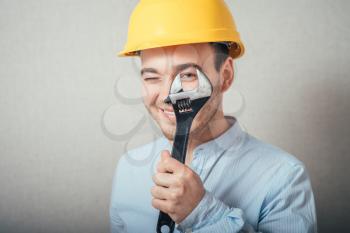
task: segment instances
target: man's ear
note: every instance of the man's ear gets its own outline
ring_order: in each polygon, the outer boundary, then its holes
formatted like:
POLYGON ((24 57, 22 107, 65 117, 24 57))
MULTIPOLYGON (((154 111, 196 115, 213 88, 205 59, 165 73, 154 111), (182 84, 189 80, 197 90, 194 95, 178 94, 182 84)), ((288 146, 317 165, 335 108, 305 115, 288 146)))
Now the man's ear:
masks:
POLYGON ((228 57, 222 65, 220 72, 221 82, 221 89, 222 93, 229 89, 229 88, 232 84, 234 79, 234 74, 233 61, 232 57, 228 57))

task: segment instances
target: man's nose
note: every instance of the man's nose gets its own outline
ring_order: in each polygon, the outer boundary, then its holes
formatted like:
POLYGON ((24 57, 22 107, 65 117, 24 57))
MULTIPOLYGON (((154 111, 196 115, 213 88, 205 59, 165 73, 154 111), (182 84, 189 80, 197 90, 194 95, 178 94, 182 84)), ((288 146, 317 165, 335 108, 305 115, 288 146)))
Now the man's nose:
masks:
POLYGON ((167 97, 169 96, 170 88, 171 88, 172 80, 170 77, 165 77, 167 78, 164 78, 162 83, 160 92, 159 96, 162 101, 167 104, 169 104, 168 100, 167 102, 167 97))

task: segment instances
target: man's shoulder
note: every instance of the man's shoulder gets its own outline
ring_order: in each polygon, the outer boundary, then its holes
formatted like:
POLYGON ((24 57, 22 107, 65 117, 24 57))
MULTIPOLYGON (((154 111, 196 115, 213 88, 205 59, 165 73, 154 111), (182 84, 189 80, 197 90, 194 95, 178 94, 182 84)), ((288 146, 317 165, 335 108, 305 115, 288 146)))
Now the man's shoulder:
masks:
POLYGON ((164 137, 160 137, 152 141, 128 150, 127 149, 123 150, 126 151, 122 154, 118 163, 124 164, 122 165, 124 166, 138 166, 145 165, 149 163, 153 160, 155 159, 155 157, 159 155, 161 151, 168 148, 169 147, 168 142, 164 137))
POLYGON ((261 166, 266 168, 271 167, 276 167, 283 168, 289 170, 295 167, 304 167, 304 163, 294 155, 278 146, 274 145, 247 133, 247 136, 244 145, 241 152, 243 156, 247 157, 249 159, 254 160, 257 166, 261 166))
POLYGON ((122 154, 117 163, 114 176, 114 182, 118 183, 119 186, 124 187, 129 186, 131 181, 135 183, 139 182, 143 183, 145 179, 148 179, 153 169, 154 164, 162 149, 166 148, 166 139, 162 138, 158 138, 153 141, 134 148, 129 150, 123 150, 126 151, 122 154))
POLYGON ((272 192, 271 189, 276 190, 280 190, 291 183, 293 179, 299 179, 299 182, 309 182, 308 172, 303 162, 294 155, 277 146, 251 135, 247 135, 247 139, 244 146, 241 151, 241 164, 245 164, 244 170, 244 174, 250 174, 250 178, 255 180, 255 185, 258 187, 265 187, 267 192, 272 192))

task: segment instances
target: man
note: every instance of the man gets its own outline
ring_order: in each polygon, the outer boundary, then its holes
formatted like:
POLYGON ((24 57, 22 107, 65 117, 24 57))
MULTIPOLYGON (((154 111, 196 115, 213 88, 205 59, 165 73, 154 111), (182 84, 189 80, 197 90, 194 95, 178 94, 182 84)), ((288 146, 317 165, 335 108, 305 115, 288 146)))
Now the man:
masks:
POLYGON ((223 94, 233 83, 234 72, 233 65, 234 59, 243 55, 244 47, 236 30, 232 16, 223 0, 141 0, 132 14, 129 26, 128 42, 121 56, 139 55, 142 64, 141 77, 145 107, 159 126, 164 136, 151 143, 130 151, 121 157, 115 174, 111 199, 110 212, 111 232, 130 233, 141 233, 156 232, 159 210, 168 214, 176 224, 175 232, 221 233, 230 232, 316 232, 316 219, 314 199, 309 179, 303 164, 293 156, 274 146, 263 142, 242 130, 236 118, 224 115, 222 106, 223 94), (170 155, 176 127, 176 120, 171 105, 165 102, 175 75, 179 73, 186 77, 195 76, 195 68, 199 68, 206 74, 213 86, 213 91, 209 100, 199 112, 192 125, 185 164, 180 163, 170 155))

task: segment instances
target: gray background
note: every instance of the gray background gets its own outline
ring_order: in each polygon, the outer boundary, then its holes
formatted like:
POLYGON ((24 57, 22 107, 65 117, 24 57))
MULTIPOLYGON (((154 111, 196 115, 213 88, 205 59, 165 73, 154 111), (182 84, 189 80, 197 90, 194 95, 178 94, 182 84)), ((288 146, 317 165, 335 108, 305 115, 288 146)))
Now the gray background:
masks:
MULTIPOLYGON (((139 60, 117 58, 116 54, 124 45, 129 14, 136 4, 135 0, 94 1, 82 0, 0 0, 0 232, 109 232, 108 209, 112 178, 118 159, 124 151, 149 141, 160 133, 153 126, 140 100, 138 77, 139 60), (138 133, 131 131, 137 125, 138 133)), ((349 77, 350 43, 350 1, 330 0, 288 0, 242 1, 226 1, 232 10, 239 30, 247 49, 244 57, 235 63, 236 79, 225 100, 226 113, 235 114, 247 131, 265 141, 279 146, 293 154, 304 162, 309 170, 317 204, 319 232, 349 232, 350 206, 349 164, 350 140, 350 81, 349 77)))

